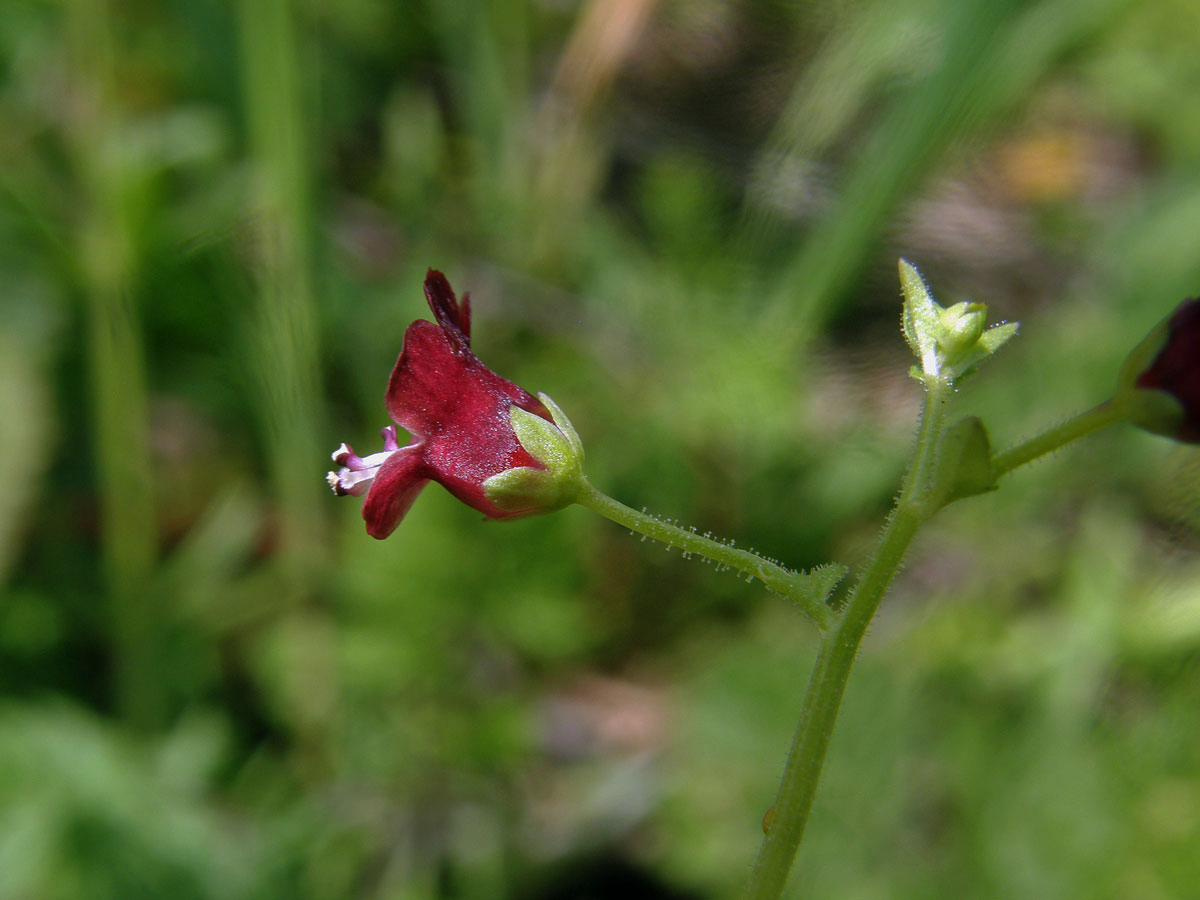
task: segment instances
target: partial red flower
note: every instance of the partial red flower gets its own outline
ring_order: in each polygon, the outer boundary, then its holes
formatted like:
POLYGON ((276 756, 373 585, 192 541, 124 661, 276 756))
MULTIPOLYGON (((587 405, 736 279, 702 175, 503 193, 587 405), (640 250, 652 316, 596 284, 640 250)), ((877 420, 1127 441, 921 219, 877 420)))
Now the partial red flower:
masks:
POLYGON ((425 294, 437 324, 419 319, 407 328, 401 353, 389 378, 385 404, 392 420, 412 435, 412 443, 400 447, 394 425, 383 429, 384 451, 360 458, 344 443, 332 456, 341 469, 327 475, 335 494, 366 495, 362 510, 369 535, 381 540, 393 532, 426 482, 437 481, 458 499, 492 518, 503 518, 544 509, 533 500, 524 508, 500 508, 485 493, 484 481, 513 469, 540 470, 547 468, 526 450, 514 429, 512 411, 515 406, 551 423, 552 414, 538 398, 489 370, 470 350, 470 313, 469 294, 459 303, 444 274, 430 268, 424 283, 425 294))
POLYGON ((1190 443, 1200 443, 1200 299, 1187 299, 1132 352, 1121 374, 1130 421, 1148 430, 1190 443))

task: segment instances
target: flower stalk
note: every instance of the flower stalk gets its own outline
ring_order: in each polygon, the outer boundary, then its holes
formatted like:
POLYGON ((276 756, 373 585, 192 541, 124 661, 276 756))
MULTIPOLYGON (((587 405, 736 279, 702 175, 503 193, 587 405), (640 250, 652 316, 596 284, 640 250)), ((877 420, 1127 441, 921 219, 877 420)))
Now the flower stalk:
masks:
POLYGON ((822 632, 832 627, 837 613, 827 604, 827 597, 845 572, 841 566, 824 566, 811 573, 793 571, 754 553, 664 521, 650 514, 632 509, 600 491, 585 480, 575 502, 632 531, 671 546, 678 547, 686 554, 694 554, 745 574, 751 580, 758 579, 771 591, 794 601, 805 611, 822 632))
POLYGON ((995 455, 993 459, 993 470, 996 477, 1000 477, 1087 435, 1123 420, 1125 416, 1119 404, 1109 400, 1031 438, 995 455))

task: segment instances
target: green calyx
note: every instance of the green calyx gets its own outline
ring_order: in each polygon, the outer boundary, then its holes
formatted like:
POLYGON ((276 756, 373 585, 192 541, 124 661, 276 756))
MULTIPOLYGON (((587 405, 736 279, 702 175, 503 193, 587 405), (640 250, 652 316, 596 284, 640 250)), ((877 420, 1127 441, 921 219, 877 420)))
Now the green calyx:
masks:
POLYGON ((1154 389, 1139 389, 1131 385, 1126 387, 1123 383, 1114 401, 1122 415, 1128 422, 1150 433, 1177 439, 1186 419, 1186 411, 1182 403, 1175 397, 1166 391, 1154 389))
POLYGON ((971 372, 978 364, 994 353, 1018 331, 1018 323, 1003 323, 986 329, 987 309, 985 304, 961 302, 946 309, 935 302, 926 283, 913 265, 902 259, 899 263, 900 280, 904 297, 903 330, 906 339, 921 364, 912 371, 917 380, 936 379, 952 382, 971 372))
POLYGON ((582 469, 584 451, 577 433, 565 414, 545 393, 538 397, 551 414, 552 421, 514 405, 510 410, 510 423, 521 445, 542 467, 525 466, 509 469, 485 480, 482 487, 489 501, 502 510, 548 511, 561 508, 575 502, 585 481, 582 469))
POLYGON ((1147 370, 1162 351, 1169 337, 1170 331, 1170 319, 1163 319, 1146 336, 1128 355, 1123 363, 1118 376, 1118 394, 1136 391, 1136 383, 1140 376, 1147 370))
POLYGON ((1124 418, 1133 425, 1151 433, 1176 439, 1187 415, 1183 405, 1175 396, 1163 390, 1138 387, 1137 381, 1153 364, 1163 350, 1170 336, 1170 318, 1159 322, 1129 354, 1123 363, 1118 376, 1118 386, 1114 402, 1124 418))

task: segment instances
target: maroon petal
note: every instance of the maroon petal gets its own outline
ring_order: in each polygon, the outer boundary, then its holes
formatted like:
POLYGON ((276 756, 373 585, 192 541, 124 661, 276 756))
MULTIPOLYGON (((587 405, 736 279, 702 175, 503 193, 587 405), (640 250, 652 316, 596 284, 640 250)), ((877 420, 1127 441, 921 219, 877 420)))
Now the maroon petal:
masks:
POLYGON ((391 419, 416 436, 423 437, 437 430, 445 422, 454 418, 458 394, 469 389, 468 360, 474 358, 468 349, 464 355, 456 353, 453 345, 442 328, 425 320, 418 320, 407 328, 402 351, 390 376, 385 397, 387 410, 391 419))
POLYGON ((507 409, 512 403, 550 420, 549 412, 538 399, 515 384, 491 372, 468 348, 461 331, 451 325, 436 325, 422 319, 410 325, 405 335, 403 348, 389 379, 386 395, 386 405, 390 417, 412 434, 423 438, 451 426, 468 424, 480 418, 502 414, 507 420, 507 409))
POLYGON ((362 512, 369 535, 381 540, 389 536, 398 525, 422 488, 429 479, 421 445, 413 445, 394 452, 382 465, 378 471, 363 503, 362 512))
POLYGON ((464 398, 465 404, 480 403, 478 414, 464 416, 462 424, 455 423, 430 439, 425 451, 425 460, 432 477, 461 501, 490 517, 503 518, 514 514, 493 505, 484 494, 483 483, 490 477, 512 468, 523 467, 543 467, 521 445, 512 427, 509 412, 511 404, 504 402, 496 413, 486 406, 495 399, 485 395, 464 398))
POLYGON ((429 269, 424 284, 425 296, 437 322, 454 345, 456 350, 469 351, 470 341, 470 311, 469 294, 465 294, 460 305, 456 300, 455 295, 446 278, 440 271, 429 269))

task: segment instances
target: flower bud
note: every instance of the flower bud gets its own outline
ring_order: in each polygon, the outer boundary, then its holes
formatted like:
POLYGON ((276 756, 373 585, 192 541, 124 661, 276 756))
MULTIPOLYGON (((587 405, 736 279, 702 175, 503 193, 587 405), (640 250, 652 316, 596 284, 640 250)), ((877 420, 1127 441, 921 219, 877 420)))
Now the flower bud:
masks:
POLYGON ((987 310, 985 304, 960 302, 948 308, 941 307, 933 298, 926 283, 912 264, 902 259, 898 264, 904 300, 902 323, 904 335, 921 364, 912 371, 917 380, 938 379, 953 382, 972 372, 981 362, 993 354, 1017 332, 1017 323, 1003 323, 986 328, 987 310))
POLYGON ((1171 316, 1159 323, 1129 355, 1120 370, 1117 400, 1130 423, 1149 431, 1189 443, 1200 443, 1200 299, 1188 299, 1178 306, 1171 316))
POLYGON ((984 304, 961 302, 947 308, 938 308, 939 326, 937 334, 937 342, 947 364, 953 364, 959 361, 974 348, 984 332, 987 319, 987 308, 984 304))

